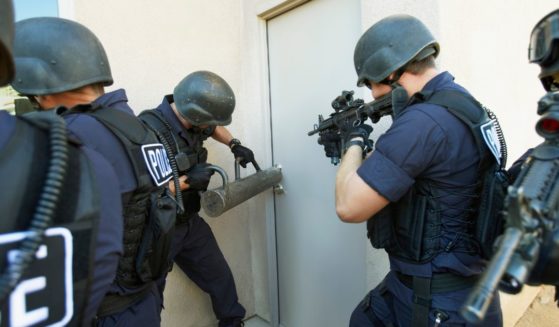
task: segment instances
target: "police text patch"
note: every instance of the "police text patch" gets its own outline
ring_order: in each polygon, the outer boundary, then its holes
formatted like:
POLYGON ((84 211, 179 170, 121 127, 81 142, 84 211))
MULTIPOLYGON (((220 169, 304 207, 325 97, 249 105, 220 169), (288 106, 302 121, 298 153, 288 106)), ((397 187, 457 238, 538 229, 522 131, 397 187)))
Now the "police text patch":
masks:
POLYGON ((148 169, 153 180, 156 185, 160 186, 164 184, 169 181, 172 177, 172 171, 168 157, 166 152, 162 144, 158 143, 143 145, 141 149, 148 169))
POLYGON ((501 147, 498 136, 495 126, 495 122, 496 121, 492 120, 479 127, 481 131, 484 140, 487 146, 496 159, 497 163, 500 165, 502 156, 501 151, 501 147))

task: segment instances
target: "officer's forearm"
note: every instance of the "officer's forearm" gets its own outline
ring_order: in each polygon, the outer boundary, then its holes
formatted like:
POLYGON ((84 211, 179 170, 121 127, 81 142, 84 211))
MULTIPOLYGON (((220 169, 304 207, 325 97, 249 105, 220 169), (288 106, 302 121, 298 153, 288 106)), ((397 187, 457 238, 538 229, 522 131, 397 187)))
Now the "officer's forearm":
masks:
POLYGON ((342 158, 340 167, 337 173, 336 178, 335 199, 336 197, 336 211, 341 220, 347 221, 350 215, 351 210, 349 202, 351 195, 350 189, 351 185, 351 180, 354 175, 356 175, 357 170, 362 163, 362 151, 361 147, 354 145, 349 148, 342 158))
POLYGON ((215 129, 213 135, 212 133, 212 138, 219 142, 223 144, 228 145, 229 143, 233 138, 232 134, 228 131, 228 129, 222 126, 217 126, 215 129))
POLYGON ((387 205, 389 201, 381 195, 361 178, 357 173, 357 169, 362 165, 362 149, 358 146, 351 146, 342 159, 342 162, 336 178, 336 210, 337 214, 342 221, 350 223, 359 223, 367 220, 387 205))

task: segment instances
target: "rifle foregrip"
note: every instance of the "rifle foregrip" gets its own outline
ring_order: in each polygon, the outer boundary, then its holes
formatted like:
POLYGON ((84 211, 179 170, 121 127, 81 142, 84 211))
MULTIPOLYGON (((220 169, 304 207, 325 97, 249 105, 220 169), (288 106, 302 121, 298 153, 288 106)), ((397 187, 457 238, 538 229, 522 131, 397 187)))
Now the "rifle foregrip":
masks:
POLYGON ((513 227, 508 227, 505 232, 498 248, 484 273, 465 303, 461 310, 462 316, 468 321, 475 324, 481 322, 484 318, 488 308, 498 287, 500 281, 507 268, 512 257, 519 244, 523 234, 521 230, 513 227))

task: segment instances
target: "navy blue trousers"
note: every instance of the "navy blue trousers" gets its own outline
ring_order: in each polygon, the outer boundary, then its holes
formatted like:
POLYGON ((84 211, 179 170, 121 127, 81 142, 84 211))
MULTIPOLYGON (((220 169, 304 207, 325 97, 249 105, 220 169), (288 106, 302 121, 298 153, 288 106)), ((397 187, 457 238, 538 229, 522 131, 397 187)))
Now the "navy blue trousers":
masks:
MULTIPOLYGON (((171 257, 184 273, 201 289, 210 295, 214 313, 220 322, 218 326, 238 326, 245 315, 245 309, 239 302, 233 275, 223 255, 209 226, 197 213, 186 223, 177 226, 173 238, 173 243, 171 249, 171 257)), ((164 290, 164 281, 161 285, 161 294, 164 290)))
MULTIPOLYGON (((413 307, 412 298, 413 291, 402 284, 391 271, 381 283, 366 295, 364 299, 360 302, 353 312, 349 324, 350 327, 379 326, 397 326, 401 327, 414 326, 412 322, 412 311, 413 307)), ((463 290, 434 294, 432 294, 432 302, 429 317, 429 326, 435 326, 435 317, 438 312, 444 313, 447 318, 445 321, 441 322, 439 326, 463 326, 467 327, 476 326, 498 327, 503 325, 502 316, 498 294, 495 297, 488 310, 485 320, 480 325, 474 325, 464 320, 459 313, 462 305, 469 295, 471 288, 463 290)))

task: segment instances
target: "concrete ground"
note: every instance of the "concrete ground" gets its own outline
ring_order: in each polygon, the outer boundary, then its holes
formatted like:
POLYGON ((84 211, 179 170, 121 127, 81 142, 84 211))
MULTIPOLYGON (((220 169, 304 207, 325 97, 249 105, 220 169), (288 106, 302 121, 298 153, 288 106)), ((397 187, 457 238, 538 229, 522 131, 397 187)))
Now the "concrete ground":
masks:
POLYGON ((541 289, 530 305, 522 316, 514 326, 517 327, 555 327, 559 326, 559 308, 554 300, 555 288, 551 286, 542 286, 541 289))

